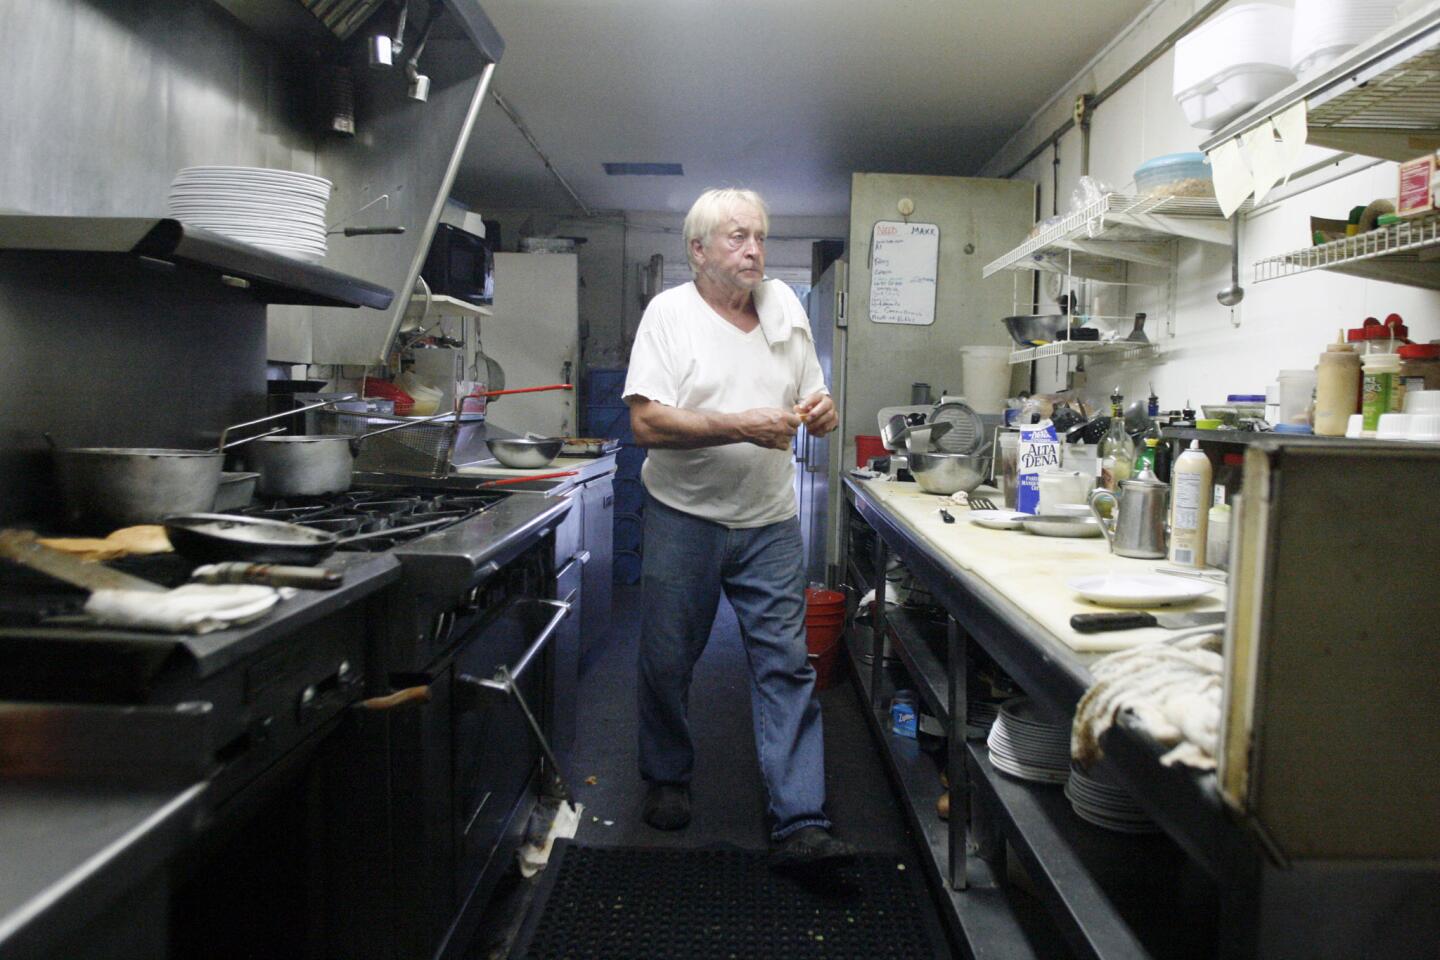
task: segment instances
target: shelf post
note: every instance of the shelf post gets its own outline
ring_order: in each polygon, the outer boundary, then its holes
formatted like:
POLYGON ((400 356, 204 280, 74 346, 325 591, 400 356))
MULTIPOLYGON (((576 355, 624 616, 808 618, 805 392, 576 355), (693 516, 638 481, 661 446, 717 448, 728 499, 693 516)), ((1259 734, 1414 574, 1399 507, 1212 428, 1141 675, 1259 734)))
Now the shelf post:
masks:
POLYGON ((950 807, 948 824, 949 878, 951 890, 964 890, 968 886, 966 848, 969 820, 969 782, 965 754, 968 715, 967 686, 966 640, 955 617, 947 615, 947 659, 949 720, 946 765, 950 807))
POLYGON ((874 568, 876 573, 875 594, 875 610, 872 617, 871 668, 871 709, 879 712, 882 696, 884 650, 887 634, 887 626, 885 612, 886 572, 889 552, 883 537, 877 536, 874 551, 874 568))

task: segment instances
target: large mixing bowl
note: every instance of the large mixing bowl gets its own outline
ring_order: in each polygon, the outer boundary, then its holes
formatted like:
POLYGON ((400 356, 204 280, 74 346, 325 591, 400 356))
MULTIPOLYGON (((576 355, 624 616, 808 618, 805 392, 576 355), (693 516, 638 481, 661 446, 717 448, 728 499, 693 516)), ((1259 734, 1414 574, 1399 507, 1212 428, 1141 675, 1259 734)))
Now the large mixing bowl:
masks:
POLYGON ((1069 317, 1062 315, 1026 315, 1006 317, 1003 322, 1013 341, 1018 347, 1028 347, 1039 341, 1050 342, 1055 340, 1058 332, 1065 327, 1069 317))
POLYGON ((949 495, 959 491, 969 492, 979 486, 989 471, 989 457, 972 454, 928 453, 910 453, 908 467, 922 491, 934 494, 949 495))
POLYGON ((487 441, 490 451, 502 465, 512 468, 541 468, 549 465, 560 453, 564 445, 564 438, 517 438, 515 439, 491 439, 487 441))

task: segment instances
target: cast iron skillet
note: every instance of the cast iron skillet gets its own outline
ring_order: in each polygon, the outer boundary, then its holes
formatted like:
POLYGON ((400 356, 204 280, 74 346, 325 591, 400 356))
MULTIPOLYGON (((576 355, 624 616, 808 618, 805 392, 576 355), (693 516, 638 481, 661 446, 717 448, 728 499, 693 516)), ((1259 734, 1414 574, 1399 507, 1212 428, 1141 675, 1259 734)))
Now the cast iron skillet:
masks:
POLYGON ((331 555, 340 545, 377 536, 391 536, 404 531, 454 523, 454 517, 446 517, 344 537, 325 531, 275 520, 224 514, 195 513, 169 516, 162 521, 173 548, 188 559, 201 563, 213 563, 233 561, 301 565, 319 563, 331 555))

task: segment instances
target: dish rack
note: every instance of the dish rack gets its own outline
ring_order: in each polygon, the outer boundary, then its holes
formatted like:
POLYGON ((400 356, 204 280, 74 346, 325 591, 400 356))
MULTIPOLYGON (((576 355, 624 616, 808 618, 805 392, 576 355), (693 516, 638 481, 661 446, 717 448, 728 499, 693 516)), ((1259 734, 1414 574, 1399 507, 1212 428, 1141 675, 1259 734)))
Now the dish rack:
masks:
MULTIPOLYGON (((353 469, 363 472, 394 473, 439 478, 447 476, 453 464, 465 464, 481 458, 484 454, 485 418, 482 413, 460 414, 458 421, 454 418, 415 425, 402 430, 391 431, 361 444, 353 469)), ((325 432, 361 437, 377 427, 424 418, 393 416, 371 413, 326 412, 320 418, 325 432)))

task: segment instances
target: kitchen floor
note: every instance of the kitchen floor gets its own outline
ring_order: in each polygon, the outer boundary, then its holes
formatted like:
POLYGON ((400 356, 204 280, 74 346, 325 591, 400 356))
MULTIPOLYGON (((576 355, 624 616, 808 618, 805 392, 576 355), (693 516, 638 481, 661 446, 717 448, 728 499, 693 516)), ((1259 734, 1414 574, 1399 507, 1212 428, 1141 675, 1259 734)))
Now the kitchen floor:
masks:
MULTIPOLYGON (((692 823, 683 831, 663 832, 645 825, 639 813, 645 790, 636 768, 635 676, 639 617, 639 586, 616 586, 611 640, 590 654, 582 668, 575 761, 567 772, 584 810, 576 840, 595 845, 695 848, 722 842, 748 849, 768 848, 764 793, 754 747, 750 713, 748 670, 734 614, 723 601, 710 642, 696 670, 691 696, 692 729, 696 747, 696 769, 692 787, 692 823)), ((867 851, 911 852, 903 817, 853 689, 843 674, 832 688, 821 693, 825 731, 827 808, 837 834, 867 851)), ((502 960, 530 902, 533 884, 508 877, 470 951, 468 960, 502 960)))

